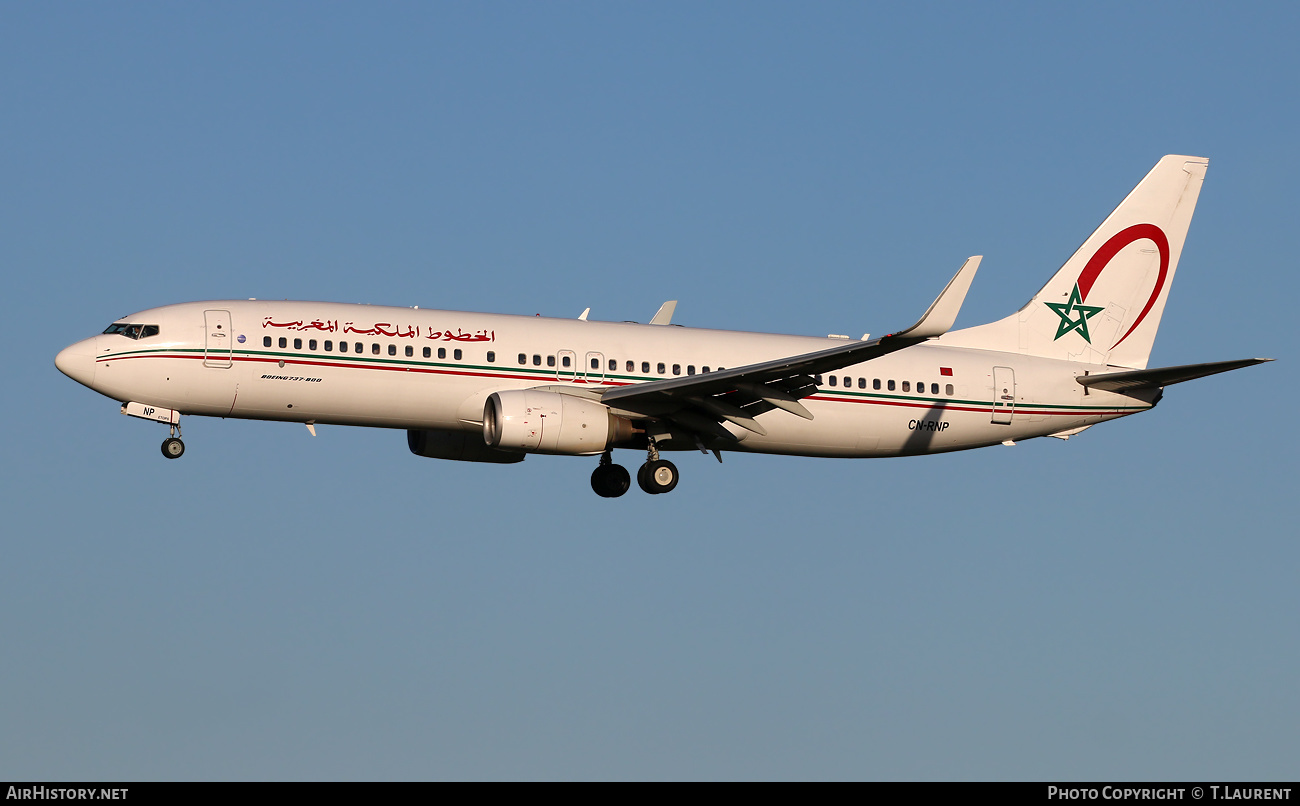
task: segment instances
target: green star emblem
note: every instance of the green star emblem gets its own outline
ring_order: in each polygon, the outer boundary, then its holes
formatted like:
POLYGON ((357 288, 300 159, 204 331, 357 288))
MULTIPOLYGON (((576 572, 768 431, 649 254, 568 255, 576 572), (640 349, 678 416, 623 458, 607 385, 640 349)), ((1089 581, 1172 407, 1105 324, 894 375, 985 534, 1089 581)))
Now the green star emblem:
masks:
POLYGON ((1048 302, 1044 303, 1057 314, 1061 319, 1054 341, 1071 332, 1077 330, 1087 343, 1091 343, 1090 337, 1087 325, 1087 320, 1103 310, 1103 307, 1089 306, 1083 305, 1080 290, 1076 283, 1066 304, 1048 302), (1077 319, 1071 318, 1075 314, 1079 315, 1077 319))

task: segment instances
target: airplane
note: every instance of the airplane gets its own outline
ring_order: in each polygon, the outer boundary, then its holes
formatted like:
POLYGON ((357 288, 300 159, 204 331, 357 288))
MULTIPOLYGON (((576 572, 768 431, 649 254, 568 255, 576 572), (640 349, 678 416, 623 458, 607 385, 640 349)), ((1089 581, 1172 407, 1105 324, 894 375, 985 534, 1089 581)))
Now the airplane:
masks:
POLYGON ((650 495, 671 492, 680 474, 664 453, 737 451, 819 457, 892 457, 957 451, 1047 436, 1068 439, 1095 424, 1153 409, 1166 386, 1271 360, 1256 358, 1151 369, 1147 363, 1209 160, 1172 154, 1162 159, 1023 308, 998 322, 951 331, 982 257, 969 258, 915 325, 879 338, 812 337, 688 328, 671 324, 676 302, 670 301, 646 324, 574 319, 301 301, 226 300, 169 305, 132 314, 59 352, 54 363, 66 376, 120 403, 123 414, 168 425, 161 453, 172 460, 184 454, 180 425, 182 415, 303 422, 314 436, 318 423, 405 429, 410 450, 423 458, 513 464, 534 453, 599 457, 590 485, 600 497, 620 497, 631 487, 630 473, 612 460, 614 448, 646 452, 637 484, 650 495))

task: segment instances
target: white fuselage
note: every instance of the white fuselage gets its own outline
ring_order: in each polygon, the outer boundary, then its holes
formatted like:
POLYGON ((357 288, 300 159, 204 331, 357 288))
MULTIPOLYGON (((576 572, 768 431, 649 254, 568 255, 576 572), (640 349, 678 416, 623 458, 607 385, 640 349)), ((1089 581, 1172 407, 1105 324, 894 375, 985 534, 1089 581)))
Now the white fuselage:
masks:
MULTIPOLYGON (((157 335, 101 334, 73 345, 60 354, 59 367, 78 381, 111 398, 194 415, 394 428, 481 432, 485 400, 494 392, 550 385, 597 393, 599 389, 747 365, 842 344, 844 340, 634 324, 333 303, 247 300, 186 303, 147 310, 119 321, 157 326, 157 335)), ((825 457, 884 457, 960 450, 1069 431, 1150 408, 1156 395, 1150 390, 1137 397, 1082 387, 1075 376, 1106 369, 1098 365, 948 345, 940 338, 820 377, 817 393, 802 400, 812 421, 775 409, 757 417, 767 435, 724 424, 739 440, 728 449, 825 457)), ((694 448, 677 442, 665 448, 694 448)))

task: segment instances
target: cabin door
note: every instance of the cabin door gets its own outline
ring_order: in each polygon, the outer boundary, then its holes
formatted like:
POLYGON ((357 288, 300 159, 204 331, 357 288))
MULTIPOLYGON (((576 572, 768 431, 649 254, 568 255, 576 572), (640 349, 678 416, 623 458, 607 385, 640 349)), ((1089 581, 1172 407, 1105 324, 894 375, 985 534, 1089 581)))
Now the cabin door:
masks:
POLYGON ((1006 367, 993 367, 993 389, 994 395, 991 422, 995 424, 1010 424, 1014 413, 1015 395, 1015 382, 1013 369, 1006 367))
POLYGON ((204 365, 208 367, 221 368, 230 368, 232 364, 233 337, 230 312, 225 310, 208 310, 204 312, 205 326, 205 342, 204 365))
POLYGON ((571 382, 575 381, 579 373, 576 355, 573 351, 567 350, 560 350, 557 354, 558 359, 556 368, 557 380, 564 382, 571 382))
POLYGON ((598 384, 603 383, 605 370, 604 367, 604 357, 602 353, 596 352, 588 352, 586 355, 586 360, 584 368, 586 383, 598 384))

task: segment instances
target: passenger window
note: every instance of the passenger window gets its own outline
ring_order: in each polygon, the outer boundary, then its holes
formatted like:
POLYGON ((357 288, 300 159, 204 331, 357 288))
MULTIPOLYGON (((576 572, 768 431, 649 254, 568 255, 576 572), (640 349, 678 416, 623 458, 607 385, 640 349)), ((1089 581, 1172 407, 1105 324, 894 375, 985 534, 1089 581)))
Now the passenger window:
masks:
POLYGON ((666 370, 666 365, 661 362, 657 364, 657 370, 658 374, 664 374, 666 370))
POLYGON ((268 348, 272 346, 272 337, 266 335, 263 340, 263 346, 268 348))
POLYGON ((396 345, 390 344, 388 347, 388 355, 393 356, 397 355, 396 345))
POLYGON ((916 387, 916 392, 919 394, 923 394, 925 391, 925 382, 917 382, 916 387))
POLYGON ((834 387, 837 385, 837 380, 836 376, 831 375, 833 376, 829 376, 829 386, 834 387))
POLYGON ((410 345, 406 345, 404 351, 405 357, 413 357, 414 353, 413 347, 410 345))
POLYGON ((936 383, 931 383, 931 395, 939 395, 939 385, 936 383))
POLYGON ((906 392, 910 392, 910 382, 906 381, 903 381, 901 391, 906 392))
POLYGON ((437 351, 437 358, 442 359, 446 359, 446 348, 440 347, 437 351))
POLYGON ((284 349, 282 348, 287 348, 287 338, 281 336, 278 340, 278 347, 284 349))
POLYGON ((518 356, 518 364, 522 366, 522 365, 526 365, 527 361, 527 355, 521 352, 518 356))
POLYGON ((611 358, 608 363, 609 372, 613 372, 617 370, 617 361, 611 358))
POLYGON ((677 364, 673 364, 672 369, 673 375, 681 375, 681 365, 677 364))
POLYGON ((333 344, 331 340, 325 340, 323 344, 324 350, 327 352, 331 352, 333 348, 333 344))
POLYGON ((846 389, 851 387, 851 378, 846 376, 843 379, 843 385, 846 389))
POLYGON ((314 351, 318 349, 318 343, 316 339, 311 339, 308 343, 309 350, 314 351))
POLYGON ((946 384, 945 389, 945 394, 950 396, 954 395, 954 388, 952 384, 946 384))
POLYGON ((545 358, 547 358, 547 367, 556 367, 556 355, 549 355, 545 358))
POLYGON ((566 368, 571 367, 571 359, 569 355, 564 355, 561 360, 562 366, 566 368))
POLYGON ((814 376, 816 385, 820 386, 824 385, 823 377, 820 373, 814 376))
POLYGON ((354 352, 360 354, 364 352, 364 345, 360 342, 356 342, 354 345, 354 352))
POLYGON ((868 386, 865 378, 858 378, 858 389, 864 389, 868 386))
POLYGON ((710 370, 709 366, 705 365, 701 368, 702 373, 706 373, 706 374, 710 372, 710 370))
POLYGON ((463 351, 458 348, 453 351, 453 356, 454 360, 461 360, 463 356, 463 351))
POLYGON ((872 386, 873 390, 880 390, 882 386, 881 379, 873 379, 872 386))
POLYGON ((295 338, 293 344, 295 350, 302 350, 302 338, 295 338))
POLYGON ((540 354, 534 354, 532 358, 532 362, 534 366, 540 366, 542 362, 541 363, 541 358, 540 354))
POLYGON ((891 378, 887 383, 887 391, 895 391, 895 381, 891 378))
POLYGON ((380 345, 376 343, 372 343, 372 354, 379 355, 381 351, 380 345))
POLYGON ((630 373, 634 371, 635 365, 633 361, 627 360, 625 367, 625 371, 630 373))
POLYGON ((696 374, 696 369, 694 365, 687 365, 687 375, 692 376, 696 374))
POLYGON ((431 348, 426 345, 423 349, 422 354, 423 358, 431 358, 431 348))
POLYGON ((495 362, 495 351, 488 351, 486 355, 487 360, 490 364, 495 362))
POLYGON ((650 374, 650 366, 649 362, 643 361, 641 365, 641 372, 644 374, 650 374))

